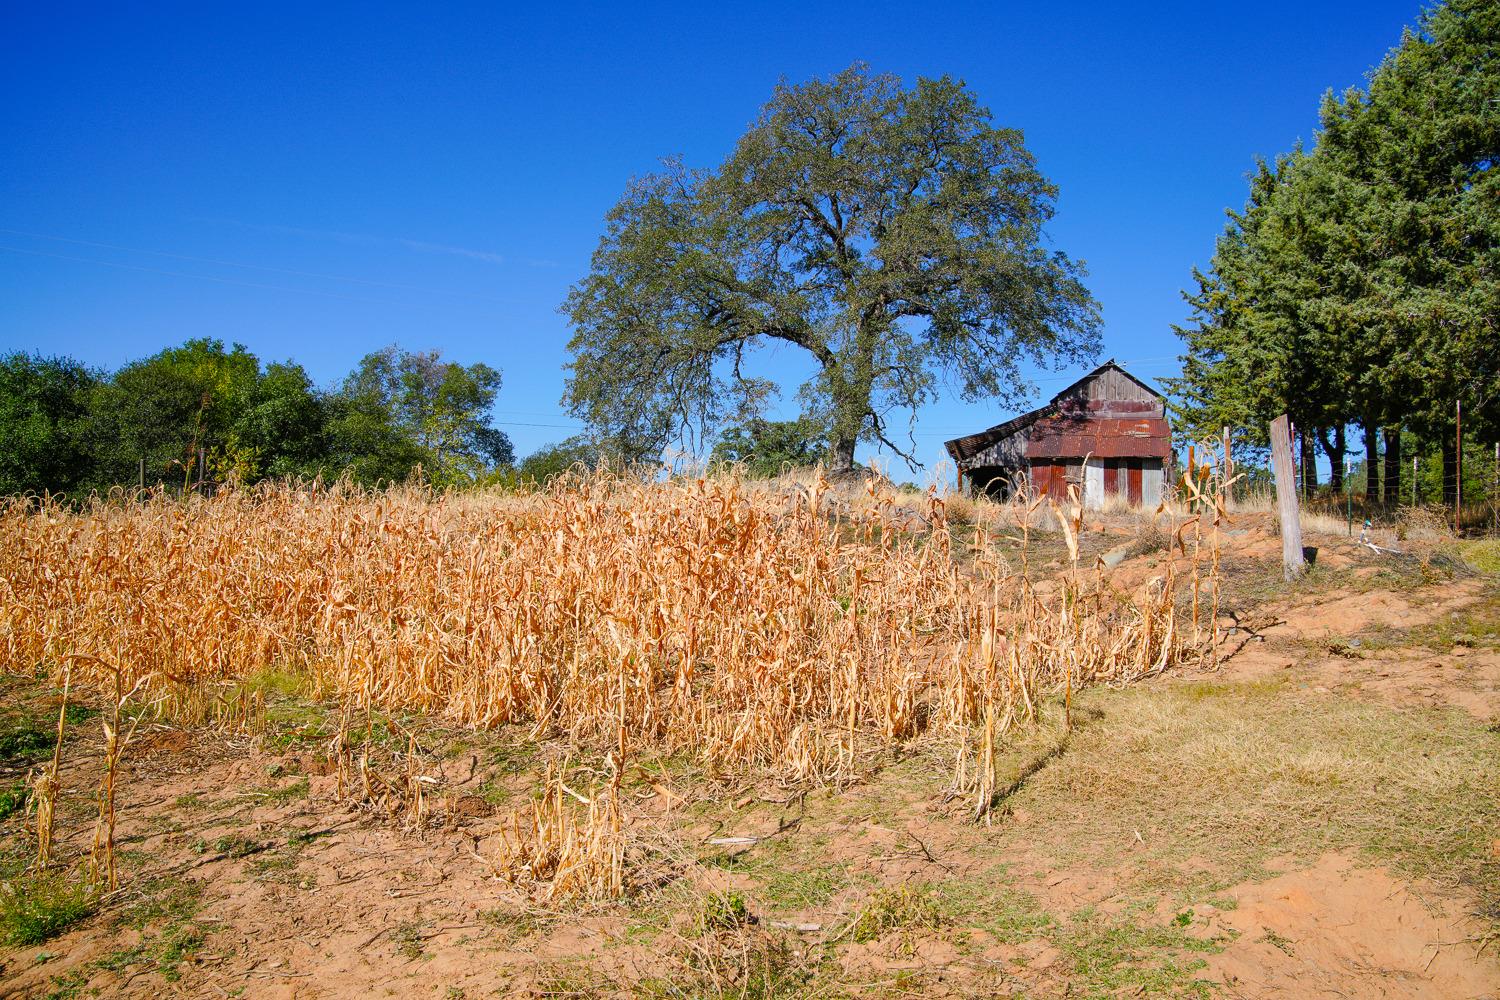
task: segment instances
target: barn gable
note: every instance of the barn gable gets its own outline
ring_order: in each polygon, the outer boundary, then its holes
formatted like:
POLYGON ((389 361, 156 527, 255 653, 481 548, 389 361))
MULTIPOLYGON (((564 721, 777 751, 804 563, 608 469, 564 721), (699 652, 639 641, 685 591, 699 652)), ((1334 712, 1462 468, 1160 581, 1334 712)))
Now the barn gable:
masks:
POLYGON ((1076 486, 1091 505, 1099 505, 1106 496, 1119 495, 1138 503, 1156 503, 1171 459, 1171 438, 1163 395, 1110 360, 1061 391, 1044 406, 975 434, 945 443, 958 468, 961 482, 971 490, 1006 496, 1024 485, 1043 495, 1066 496, 1069 486, 1076 486))

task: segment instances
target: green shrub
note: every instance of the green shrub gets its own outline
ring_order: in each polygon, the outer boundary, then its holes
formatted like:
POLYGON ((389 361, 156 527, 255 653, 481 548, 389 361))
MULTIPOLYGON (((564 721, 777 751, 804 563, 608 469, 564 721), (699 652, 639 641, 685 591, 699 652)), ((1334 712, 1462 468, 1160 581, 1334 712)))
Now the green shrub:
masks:
POLYGON ((24 783, 17 782, 0 789, 0 821, 3 821, 24 808, 28 798, 28 791, 24 783))
POLYGON ((40 873, 19 878, 0 890, 0 939, 12 946, 29 946, 39 944, 57 935, 92 913, 95 905, 94 895, 86 885, 60 874, 40 873))
POLYGON ((735 929, 753 921, 753 917, 743 896, 739 892, 729 891, 724 893, 715 893, 706 899, 696 921, 699 934, 708 934, 735 929))

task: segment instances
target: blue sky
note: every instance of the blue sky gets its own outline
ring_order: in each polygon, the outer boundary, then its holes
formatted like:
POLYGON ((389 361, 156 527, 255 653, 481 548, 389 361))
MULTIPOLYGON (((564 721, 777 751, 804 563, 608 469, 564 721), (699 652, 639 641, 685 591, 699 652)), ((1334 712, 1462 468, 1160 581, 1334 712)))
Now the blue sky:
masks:
MULTIPOLYGON (((106 368, 200 335, 241 342, 266 360, 297 359, 324 385, 340 379, 362 355, 392 342, 500 367, 506 379, 494 416, 523 454, 577 430, 559 404, 569 329, 556 307, 587 268, 605 214, 632 177, 674 153, 701 167, 719 164, 779 80, 830 74, 858 60, 909 79, 946 73, 967 80, 1001 125, 1018 127, 1061 193, 1051 243, 1089 264, 1089 286, 1103 306, 1105 351, 1148 380, 1173 373, 1189 269, 1207 263, 1226 208, 1241 205, 1252 160, 1311 137, 1319 94, 1359 83, 1420 10, 1412 1, 1356 0, 1291 6, 1178 3, 759 5, 155 5, 6 4, 0 25, 0 349, 66 354, 106 368)), ((1011 415, 948 398, 919 412, 915 431, 923 478, 943 459, 941 442, 1011 415)), ((770 352, 763 370, 788 380, 781 411, 795 416, 795 384, 808 370, 792 353, 770 352)), ((1043 398, 1077 375, 1039 376, 1043 398)))

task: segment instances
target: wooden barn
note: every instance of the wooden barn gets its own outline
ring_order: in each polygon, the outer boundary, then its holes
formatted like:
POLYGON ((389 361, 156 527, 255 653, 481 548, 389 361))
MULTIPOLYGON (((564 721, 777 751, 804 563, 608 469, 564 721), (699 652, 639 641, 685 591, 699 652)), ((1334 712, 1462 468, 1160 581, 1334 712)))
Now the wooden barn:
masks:
POLYGON ((1009 497, 1027 480, 1035 493, 1065 499, 1070 484, 1078 487, 1088 507, 1101 507, 1106 497, 1119 496, 1137 505, 1155 505, 1160 499, 1172 459, 1171 435, 1163 395, 1110 360, 1060 392, 1044 406, 981 432, 946 442, 946 448, 957 465, 960 485, 967 493, 1009 497))

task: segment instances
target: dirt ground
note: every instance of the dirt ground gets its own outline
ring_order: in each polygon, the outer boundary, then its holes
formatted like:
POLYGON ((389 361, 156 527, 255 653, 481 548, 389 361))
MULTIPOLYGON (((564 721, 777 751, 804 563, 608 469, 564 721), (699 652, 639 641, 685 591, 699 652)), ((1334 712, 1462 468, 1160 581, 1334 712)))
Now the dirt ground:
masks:
MULTIPOLYGON (((468 734, 428 720, 391 720, 386 763, 423 789, 424 807, 353 789, 328 763, 331 710, 292 692, 273 698, 258 736, 144 724, 127 750, 118 783, 120 886, 47 941, 0 948, 0 997, 641 997, 946 996, 1500 997, 1500 581, 1468 569, 1433 543, 1392 558, 1337 536, 1312 538, 1320 559, 1302 583, 1283 585, 1269 526, 1249 518, 1228 537, 1220 604, 1226 659, 1120 690, 1092 689, 1078 698, 1070 731, 1052 706, 1037 729, 1015 734, 1004 755, 1015 780, 988 824, 972 822, 972 804, 944 796, 953 764, 939 745, 872 762, 862 780, 844 788, 793 788, 719 780, 680 760, 642 761, 626 783, 662 877, 626 902, 549 907, 497 875, 492 864, 501 824, 564 751, 514 730, 468 734)), ((102 752, 98 717, 80 710, 63 756, 59 854, 79 867, 92 844, 102 752)), ((7 750, 0 790, 14 786, 43 751, 25 728, 56 725, 57 693, 35 678, 15 678, 3 689, 7 750)), ((17 807, 0 824, 7 913, 23 894, 69 893, 23 874, 34 850, 33 819, 17 807)), ((1166 557, 1160 550, 1133 554, 1109 573, 1122 590, 1145 586, 1166 557)))

